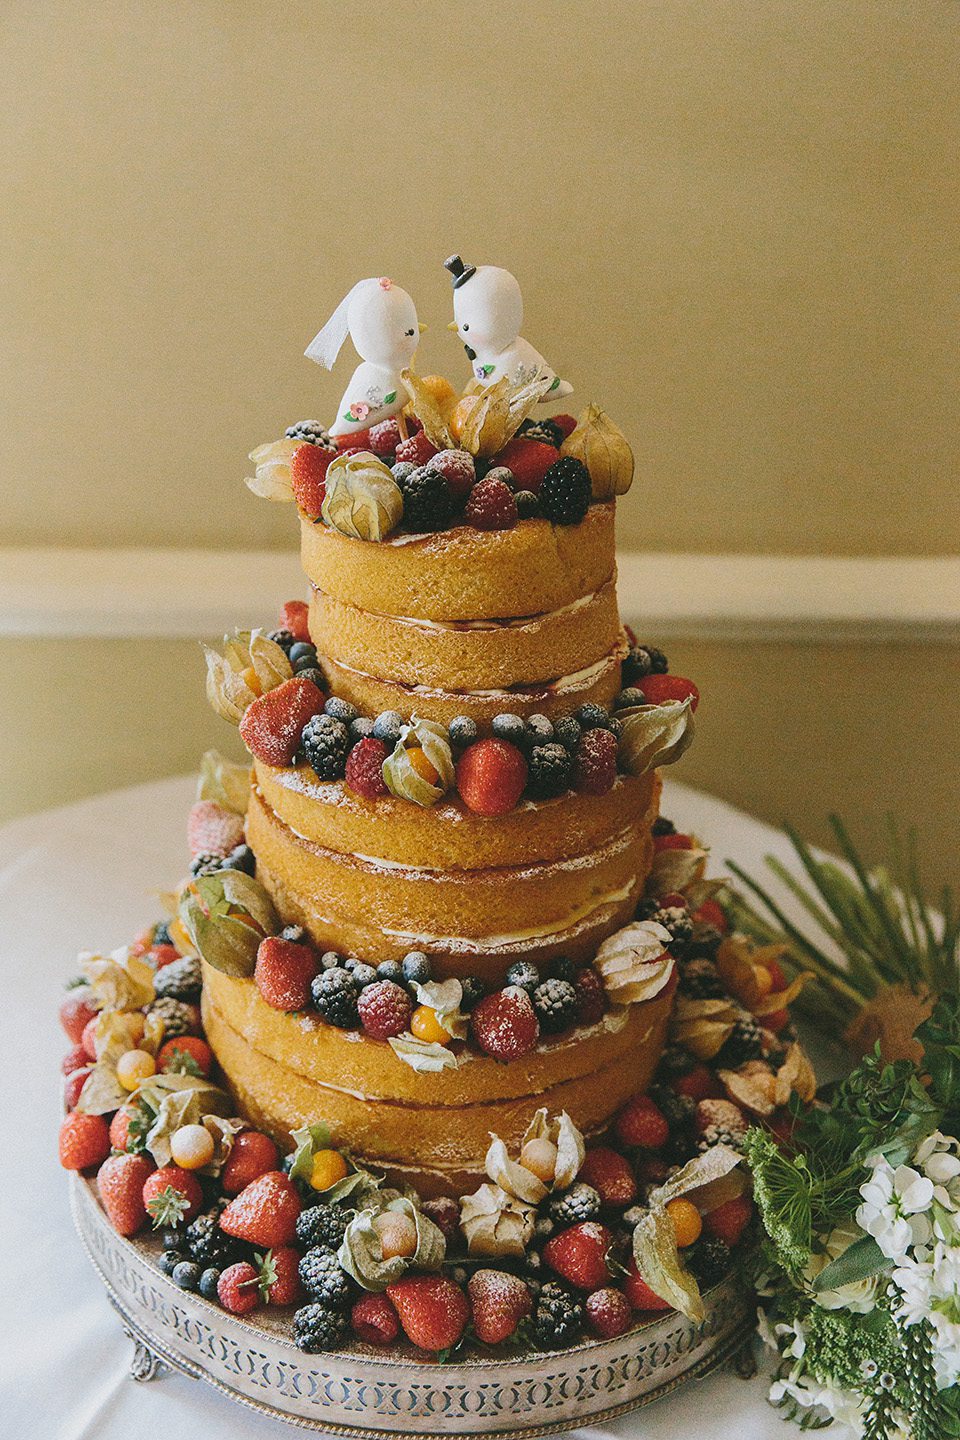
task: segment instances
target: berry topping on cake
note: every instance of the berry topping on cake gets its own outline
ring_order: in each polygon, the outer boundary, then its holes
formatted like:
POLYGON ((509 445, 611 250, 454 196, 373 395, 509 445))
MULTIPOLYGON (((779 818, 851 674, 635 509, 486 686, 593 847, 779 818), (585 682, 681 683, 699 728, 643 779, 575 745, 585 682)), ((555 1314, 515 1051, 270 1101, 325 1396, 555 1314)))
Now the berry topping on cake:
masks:
POLYGON ((337 454, 336 450, 330 450, 311 443, 305 443, 296 450, 290 462, 290 485, 299 507, 310 519, 317 520, 320 515, 325 496, 325 478, 328 467, 337 454))
POLYGON ((242 839, 244 822, 242 817, 213 800, 200 800, 191 807, 188 819, 188 842, 191 858, 201 853, 226 857, 242 839))
POLYGON ((318 959, 314 951, 307 946, 272 936, 261 941, 257 953, 254 978, 261 995, 268 1005, 283 1011, 295 1011, 304 1009, 309 1005, 311 997, 311 984, 318 968, 318 959))
POLYGON ((299 1194, 287 1175, 277 1169, 261 1175, 246 1186, 226 1208, 220 1218, 220 1226, 225 1233, 254 1244, 270 1247, 290 1244, 296 1233, 296 1221, 301 1209, 299 1194))
POLYGON ((307 722, 322 711, 325 699, 317 686, 303 677, 294 677, 254 700, 245 713, 239 725, 240 734, 250 752, 265 764, 280 767, 290 764, 298 747, 307 722))
POLYGON ((221 1273, 217 1285, 217 1295, 220 1303, 228 1312, 239 1315, 248 1313, 257 1307, 260 1301, 259 1288, 260 1274, 248 1261, 240 1261, 231 1265, 221 1273))
POLYGON ((406 529, 415 532, 432 532, 446 528, 454 516, 456 503, 445 478, 440 472, 426 467, 419 467, 409 474, 402 484, 403 504, 403 523, 406 529))
POLYGON ((578 1173, 578 1179, 594 1187, 600 1195, 604 1205, 619 1209, 629 1206, 636 1199, 637 1185, 631 1168, 625 1157, 608 1147, 594 1147, 588 1150, 578 1173))
POLYGON ((475 484, 477 477, 474 457, 467 451, 456 449, 439 451, 435 456, 428 461, 428 468, 442 474, 447 481, 448 489, 455 500, 461 503, 465 501, 475 484))
POLYGON ((386 1293, 395 1306, 403 1329, 409 1340, 420 1349, 437 1352, 448 1349, 459 1341, 470 1314, 470 1305, 462 1289, 449 1278, 438 1275, 416 1275, 404 1277, 388 1285, 386 1293))
POLYGON ((499 815, 513 809, 519 800, 527 781, 528 770, 527 763, 519 749, 507 742, 495 737, 476 742, 464 751, 456 765, 456 785, 464 803, 475 813, 487 816, 499 815))
POLYGON ((544 1262, 565 1280, 582 1290, 593 1291, 608 1284, 611 1278, 606 1256, 612 1241, 611 1231, 596 1221, 587 1221, 573 1226, 550 1239, 543 1251, 544 1262))
POLYGON ((578 524, 585 518, 590 505, 592 494, 590 475, 583 463, 575 458, 567 456, 556 460, 548 467, 537 492, 542 513, 553 524, 565 525, 578 524))
POLYGON ((526 990, 518 986, 509 986, 480 1000, 471 1013, 471 1025, 475 1040, 482 1050, 496 1059, 506 1061, 519 1058, 533 1050, 539 1037, 540 1027, 531 999, 526 990))
POLYGON ((418 467, 423 467, 435 456, 439 453, 423 431, 418 431, 399 444, 396 451, 396 463, 411 463, 418 467))
POLYGON ((102 1115, 89 1115, 73 1110, 62 1123, 59 1134, 59 1157, 61 1166, 67 1169, 79 1171, 101 1163, 110 1152, 109 1126, 102 1115))
POLYGON ((572 757, 562 744, 552 741, 546 744, 531 746, 528 757, 529 772, 527 786, 528 793, 535 798, 557 798, 569 788, 572 769, 572 757))
POLYGON ((399 421, 395 415, 370 428, 369 434, 369 448, 372 453, 383 459, 392 459, 403 439, 400 432, 399 421))
POLYGON ((362 989, 357 1002, 359 1018, 365 1030, 375 1039, 386 1040, 403 1032, 409 1028, 413 1007, 409 994, 399 985, 389 980, 380 980, 362 989))
POLYGON ((320 780, 331 781, 343 778, 347 756, 350 747, 349 732, 343 722, 325 713, 316 713, 306 722, 302 732, 302 748, 307 761, 312 767, 320 780))
POLYGON ((532 996, 541 982, 541 975, 537 966, 530 961, 520 960, 511 964, 506 973, 506 982, 508 986, 518 986, 524 989, 532 996))
POLYGON ((314 979, 311 986, 313 1002, 317 1009, 330 1024, 343 1029, 355 1029, 359 1023, 358 1004, 358 989, 349 970, 339 966, 322 970, 314 979))
POLYGON ((633 1095, 621 1111, 616 1120, 617 1137, 625 1145, 641 1145, 648 1150, 659 1150, 670 1133, 670 1127, 648 1095, 633 1095))
POLYGON ((465 516, 467 523, 478 529, 487 531, 511 529, 518 521, 518 508, 514 494, 502 480, 488 476, 473 487, 466 505, 465 516))
POLYGON ((533 991, 532 1002, 543 1034, 559 1033, 576 1023, 578 1011, 577 995, 574 986, 570 982, 556 978, 548 978, 533 991))
POLYGON ((400 1334, 400 1323, 395 1306, 386 1294, 373 1293, 365 1295, 353 1305, 350 1314, 350 1326, 354 1333, 366 1343, 386 1346, 392 1344, 400 1334))
POLYGON ((667 657, 658 648, 648 645, 644 646, 632 644, 622 667, 622 676, 624 684, 630 686, 635 685, 643 678, 652 674, 665 674, 668 669, 667 657))
POLYGON ((693 682, 681 677, 667 674, 652 673, 637 682, 637 687, 642 693, 644 698, 643 703, 650 704, 660 704, 666 701, 681 701, 690 698, 692 710, 696 710, 699 702, 699 689, 693 682))
POLYGON ((498 1344, 513 1335, 522 1319, 532 1312, 533 1299, 527 1285, 518 1277, 503 1271, 482 1269, 474 1272, 468 1281, 467 1291, 471 1306, 473 1326, 478 1339, 485 1344, 498 1344))
POLYGON ((625 1332, 632 1325, 632 1307, 622 1291, 613 1287, 608 1286, 598 1289, 588 1296, 584 1306, 588 1323, 593 1332, 602 1338, 613 1338, 625 1332))
POLYGON ((584 732, 578 745, 573 770, 573 785, 578 792, 596 795, 606 794, 615 783, 618 742, 616 736, 606 729, 594 728, 584 732))
POLYGON ((606 990, 598 973, 590 966, 585 966, 577 971, 572 982, 576 993, 578 1006, 577 1023, 584 1026, 596 1024, 603 1018, 607 1008, 606 990))
POLYGON ((345 765, 345 782, 355 792, 365 798, 373 799, 388 792, 382 773, 382 767, 390 752, 385 742, 371 735, 362 739, 350 750, 345 765))
POLYGON ((527 432, 514 438, 495 456, 497 466, 507 467, 513 473, 516 489, 537 493, 549 468, 558 462, 557 446, 543 441, 527 432))

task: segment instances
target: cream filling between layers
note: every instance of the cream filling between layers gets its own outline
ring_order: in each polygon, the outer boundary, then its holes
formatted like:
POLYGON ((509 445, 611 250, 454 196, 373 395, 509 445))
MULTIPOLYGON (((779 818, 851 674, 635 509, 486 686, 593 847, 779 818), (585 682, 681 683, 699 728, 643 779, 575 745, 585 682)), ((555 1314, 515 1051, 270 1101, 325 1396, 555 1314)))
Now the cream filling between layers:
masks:
MULTIPOLYGON (((473 630, 480 631, 491 631, 517 629, 534 627, 560 616, 574 613, 589 606, 612 579, 612 575, 594 591, 556 609, 524 617, 493 619, 483 619, 445 622, 421 618, 396 615, 380 611, 365 609, 364 613, 394 624, 420 630, 453 633, 473 630)), ((324 592, 315 585, 311 587, 315 594, 329 598, 324 592)), ((462 692, 467 693, 485 693, 481 692, 462 692)))
POLYGON ((627 643, 623 642, 589 666, 558 678, 528 685, 519 685, 511 689, 488 689, 448 691, 424 685, 409 686, 397 681, 384 681, 379 677, 346 664, 339 660, 335 661, 337 668, 369 681, 401 689, 411 695, 420 695, 425 698, 455 695, 480 698, 508 700, 518 694, 548 692, 556 694, 581 688, 599 675, 607 667, 627 653, 627 643))
POLYGON ((595 901, 576 908, 570 912, 561 920, 546 925, 478 937, 449 936, 435 935, 422 932, 409 932, 382 927, 382 933, 402 942, 411 941, 455 953, 474 953, 499 950, 520 942, 544 939, 561 933, 575 936, 606 909, 615 906, 629 897, 634 884, 632 880, 617 890, 605 893, 595 901))

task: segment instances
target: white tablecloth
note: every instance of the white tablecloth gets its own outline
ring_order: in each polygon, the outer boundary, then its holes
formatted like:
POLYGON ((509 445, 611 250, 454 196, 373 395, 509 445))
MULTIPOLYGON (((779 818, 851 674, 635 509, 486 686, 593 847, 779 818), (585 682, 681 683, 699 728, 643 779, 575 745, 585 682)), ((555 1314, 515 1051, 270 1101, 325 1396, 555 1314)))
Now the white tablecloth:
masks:
MULTIPOLYGON (((3 1327, 0 1351, 0 1434, 7 1440, 143 1440, 154 1435, 185 1440, 248 1440, 293 1434, 284 1423, 260 1418, 201 1383, 175 1373, 145 1385, 127 1378, 131 1349, 71 1226, 65 1176, 57 1162, 56 1137, 60 1119, 60 1061, 68 1046, 55 1012, 79 949, 109 951, 163 914, 153 892, 173 888, 186 868, 185 818, 194 793, 194 779, 182 777, 116 792, 18 820, 0 830, 0 958, 4 983, 0 1003, 0 1047, 5 1073, 1 1105, 4 1138, 0 1160, 0 1313, 3 1327)), ((725 1372, 689 1384, 636 1414, 579 1434, 622 1440, 772 1440, 792 1434, 765 1402, 763 1380, 744 1382, 725 1372)), ((763 855, 773 849, 786 859, 789 847, 777 833, 707 795, 667 781, 662 812, 709 841, 716 874, 731 855, 755 875, 761 873, 763 855)))

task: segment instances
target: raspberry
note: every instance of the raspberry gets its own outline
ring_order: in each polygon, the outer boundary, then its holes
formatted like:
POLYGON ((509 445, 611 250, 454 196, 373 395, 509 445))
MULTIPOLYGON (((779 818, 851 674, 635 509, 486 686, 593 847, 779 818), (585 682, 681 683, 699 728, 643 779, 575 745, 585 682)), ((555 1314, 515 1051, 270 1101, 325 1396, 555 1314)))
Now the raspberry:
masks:
POLYGON ((539 1037, 539 1023, 531 1000, 526 990, 516 986, 510 986, 480 1000, 471 1014, 471 1024, 476 1042, 484 1052, 499 1060, 516 1059, 530 1052, 535 1046, 539 1037))
POLYGON ((625 1332, 632 1323, 632 1309, 626 1297, 620 1290, 608 1286, 596 1290, 588 1296, 584 1307, 589 1325, 597 1335, 603 1338, 613 1338, 625 1332))
POLYGON ((249 1262, 241 1261, 230 1266, 221 1273, 217 1286, 217 1296, 223 1308, 234 1314, 245 1314, 256 1308, 259 1302, 259 1274, 249 1262))
POLYGON ((309 947, 277 937, 267 937, 260 943, 255 964, 254 978, 261 995, 268 1005, 281 1011, 292 1012, 306 1008, 311 998, 311 984, 318 967, 317 955, 309 947))
POLYGON ((393 457, 398 447, 402 442, 398 420, 394 416, 372 427, 369 432, 369 447, 372 453, 382 458, 393 457))
POLYGON ((400 1333, 400 1325, 395 1307, 386 1294, 373 1294, 366 1295, 355 1303, 350 1314, 351 1328, 358 1337, 368 1343, 380 1345, 390 1345, 400 1333))
POLYGON ((564 413, 551 416, 551 423, 560 429, 564 439, 568 438, 576 427, 577 423, 576 419, 571 415, 564 413))
POLYGON ((429 440, 424 432, 419 431, 400 443, 396 449, 396 463, 412 463, 418 467, 425 466, 428 461, 438 454, 437 450, 429 440))
POLYGON ((568 456, 557 460, 547 469, 538 492, 543 515, 552 523, 566 525, 577 524, 585 517, 590 504, 592 493, 589 473, 581 461, 568 456))
POLYGON ((425 468, 418 468, 411 473, 402 485, 403 505, 403 524, 409 530, 416 532, 431 532, 446 528, 453 518, 457 506, 445 478, 440 472, 425 468))
POLYGON ((476 481, 476 469, 473 456, 467 451, 455 449, 441 451, 428 461, 427 468, 444 476, 451 494, 458 502, 465 502, 476 481))
POLYGON ((495 457, 495 465, 509 467, 515 478, 515 489, 537 493, 548 470, 558 459, 556 446, 525 435, 513 438, 495 457))
POLYGON ((691 700, 691 708, 696 711, 699 701, 699 690, 693 682, 680 677, 667 674, 650 674, 638 682, 638 688, 642 691, 645 704, 658 704, 669 701, 691 700))
POLYGON ((383 741, 370 735, 361 739, 349 752, 345 768, 345 782, 355 792, 365 798, 372 799, 386 793, 387 789, 382 773, 382 766, 389 753, 387 746, 383 741))
POLYGON ((502 480, 488 478, 477 483, 473 488, 466 506, 465 517, 468 523, 478 529, 487 531, 511 529, 518 521, 518 510, 514 495, 502 480))
POLYGON ((306 602, 297 600, 285 602, 281 608, 278 619, 279 626, 289 632, 295 641, 310 643, 310 636, 308 626, 308 606, 306 602))
POLYGON ((382 980, 363 988, 357 1002, 359 1017, 364 1029, 375 1039, 386 1040, 408 1029, 413 1008, 411 999, 406 990, 390 980, 382 980))
POLYGON ((602 1019, 607 1007, 606 992, 601 978, 593 968, 589 965, 578 970, 572 982, 577 996, 578 1008, 577 1023, 584 1026, 596 1024, 602 1019))
POLYGON ((644 1095, 634 1095, 616 1118, 616 1133, 622 1143, 629 1146, 638 1146, 649 1149, 658 1149, 668 1139, 669 1129, 667 1121, 652 1100, 644 1095))
POLYGON ((573 778, 574 787, 578 792, 602 796, 611 789, 615 781, 618 744, 617 738, 608 730, 596 728, 586 731, 581 737, 576 753, 573 778))
POLYGON ((528 770, 527 763, 519 749, 507 742, 496 738, 489 738, 476 742, 464 751, 456 765, 456 784, 462 799, 469 809, 484 816, 493 816, 505 813, 516 806, 527 782, 528 770))
POLYGON ((277 767, 289 766, 299 745, 306 723, 323 709, 324 698, 320 690, 309 680, 294 677, 254 700, 245 713, 239 725, 241 737, 251 753, 265 764, 277 767))
POLYGON ((302 511, 313 520, 319 518, 325 495, 325 477, 327 469, 337 452, 306 442, 295 451, 290 463, 290 481, 294 496, 302 511))
POLYGON ((623 1156, 607 1147, 594 1147, 588 1150, 578 1173, 578 1180, 590 1185, 598 1191, 604 1204, 617 1208, 624 1208, 632 1203, 637 1193, 636 1182, 629 1164, 623 1156))
POLYGON ((420 1210, 437 1225, 444 1235, 449 1246, 459 1237, 460 1208, 458 1202, 448 1197, 439 1197, 432 1199, 422 1200, 420 1210))

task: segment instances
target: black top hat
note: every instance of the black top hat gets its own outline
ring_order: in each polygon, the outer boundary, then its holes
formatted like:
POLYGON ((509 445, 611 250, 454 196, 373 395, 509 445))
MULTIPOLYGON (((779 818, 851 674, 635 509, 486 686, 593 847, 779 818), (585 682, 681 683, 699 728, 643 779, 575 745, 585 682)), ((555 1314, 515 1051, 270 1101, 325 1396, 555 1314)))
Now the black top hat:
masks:
POLYGON ((476 267, 471 265, 465 266, 459 254, 453 254, 444 263, 444 267, 451 272, 453 288, 458 288, 476 273, 476 267))

